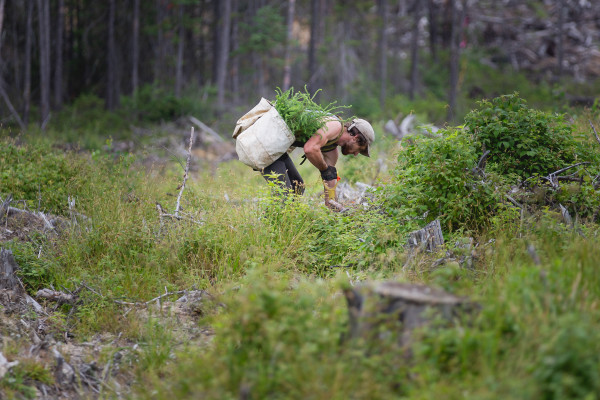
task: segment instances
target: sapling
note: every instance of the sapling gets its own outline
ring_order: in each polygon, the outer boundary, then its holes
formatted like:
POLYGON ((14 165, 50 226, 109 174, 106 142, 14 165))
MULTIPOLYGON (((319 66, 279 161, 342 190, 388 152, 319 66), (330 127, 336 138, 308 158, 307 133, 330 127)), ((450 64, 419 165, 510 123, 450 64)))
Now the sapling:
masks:
POLYGON ((335 102, 324 105, 320 105, 313 100, 320 89, 311 96, 305 86, 304 91, 294 92, 293 87, 284 92, 279 88, 276 89, 276 98, 273 104, 276 109, 283 119, 298 141, 305 142, 313 136, 318 129, 322 128, 327 120, 342 112, 349 106, 337 106, 335 102))

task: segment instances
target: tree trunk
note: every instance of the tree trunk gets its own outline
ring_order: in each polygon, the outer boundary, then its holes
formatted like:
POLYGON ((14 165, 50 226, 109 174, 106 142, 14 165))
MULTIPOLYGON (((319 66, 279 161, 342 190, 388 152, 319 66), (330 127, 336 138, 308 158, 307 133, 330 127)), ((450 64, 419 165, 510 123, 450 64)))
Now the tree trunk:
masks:
POLYGON ((387 0, 378 0, 378 11, 380 20, 379 45, 379 68, 380 90, 380 96, 379 100, 381 109, 383 110, 385 106, 387 79, 387 37, 386 32, 388 23, 387 22, 387 0))
MULTIPOLYGON (((2 47, 2 39, 3 37, 1 35, 3 31, 4 14, 5 8, 5 0, 0 0, 0 51, 2 47)), ((1 51, 0 53, 0 58, 1 56, 1 51)))
POLYGON ((162 75, 162 69, 164 57, 164 45, 163 22, 165 14, 164 8, 162 4, 164 0, 156 0, 156 6, 157 18, 156 22, 158 27, 157 34, 155 49, 154 77, 154 84, 159 83, 162 75))
POLYGON ((23 117, 23 122, 26 127, 29 123, 29 119, 31 96, 31 53, 33 34, 32 20, 33 18, 33 0, 27 0, 27 9, 26 32, 25 51, 24 70, 24 85, 23 98, 24 102, 23 117))
POLYGON ((430 52, 433 63, 438 63, 437 42, 438 38, 438 34, 437 7, 434 0, 428 0, 429 28, 429 34, 430 52))
POLYGON ((410 73, 409 96, 410 100, 414 100, 415 94, 417 88, 418 78, 418 70, 419 36, 419 24, 421 16, 421 0, 415 0, 414 7, 414 23, 412 28, 411 41, 411 68, 410 73))
POLYGON ((287 19, 287 29, 286 42, 284 62, 283 85, 283 90, 285 91, 289 89, 291 85, 291 55, 292 39, 293 27, 295 11, 295 0, 288 0, 287 19))
POLYGON ((140 50, 139 43, 140 17, 140 0, 134 0, 133 21, 132 49, 132 94, 136 92, 138 88, 139 84, 139 54, 140 50))
POLYGON ((231 61, 231 91, 235 94, 235 98, 239 99, 241 94, 240 91, 240 57, 237 53, 239 49, 239 30, 238 28, 241 21, 239 9, 239 0, 232 0, 232 8, 235 16, 232 22, 231 43, 231 47, 233 55, 231 61))
POLYGON ((460 22, 458 9, 458 0, 449 0, 450 16, 450 58, 449 67, 450 73, 448 99, 448 105, 447 121, 452 122, 455 118, 457 94, 459 62, 459 32, 460 22))
POLYGON ((312 92, 316 91, 319 87, 317 72, 317 51, 320 38, 318 38, 320 18, 321 18, 320 13, 319 0, 311 0, 311 14, 310 35, 308 61, 308 89, 312 92))
POLYGON ((211 81, 215 86, 217 83, 217 79, 218 75, 221 44, 222 37, 221 36, 221 26, 220 24, 222 15, 222 9, 221 5, 219 1, 215 1, 213 4, 212 43, 212 50, 211 81))
POLYGON ((62 108, 63 96, 63 43, 64 21, 64 0, 58 0, 57 25, 56 33, 55 50, 56 55, 55 64, 54 98, 54 106, 58 109, 62 108))
POLYGON ((118 97, 116 89, 116 55, 115 32, 115 24, 116 0, 109 0, 108 23, 108 39, 107 62, 107 76, 106 99, 106 108, 113 111, 116 107, 118 102, 118 97))
POLYGON ((217 103, 219 110, 223 110, 224 106, 225 92, 225 83, 227 72, 227 68, 229 52, 229 44, 231 9, 231 0, 221 0, 220 2, 221 8, 221 17, 219 21, 219 28, 220 44, 217 73, 217 103))
POLYGON ((558 0, 556 5, 558 12, 557 43, 557 77, 561 79, 563 72, 564 46, 564 16, 566 8, 564 0, 558 0))
POLYGON ((50 88, 51 84, 50 67, 50 15, 49 6, 50 0, 37 0, 39 29, 39 50, 40 54, 39 58, 40 72, 40 102, 41 124, 44 130, 50 114, 50 88))
POLYGON ((181 97, 181 93, 183 84, 183 73, 184 51, 185 32, 183 19, 184 13, 184 5, 180 3, 179 8, 179 34, 177 58, 176 70, 175 91, 175 97, 177 98, 181 97))

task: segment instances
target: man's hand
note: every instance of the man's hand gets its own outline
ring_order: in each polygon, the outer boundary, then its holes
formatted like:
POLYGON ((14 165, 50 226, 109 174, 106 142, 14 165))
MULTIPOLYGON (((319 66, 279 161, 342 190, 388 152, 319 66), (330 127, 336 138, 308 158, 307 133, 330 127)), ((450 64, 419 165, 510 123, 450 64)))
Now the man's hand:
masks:
POLYGON ((332 179, 334 180, 323 181, 324 186, 325 204, 326 206, 334 211, 340 212, 346 210, 341 204, 336 201, 336 188, 338 181, 337 179, 332 179))

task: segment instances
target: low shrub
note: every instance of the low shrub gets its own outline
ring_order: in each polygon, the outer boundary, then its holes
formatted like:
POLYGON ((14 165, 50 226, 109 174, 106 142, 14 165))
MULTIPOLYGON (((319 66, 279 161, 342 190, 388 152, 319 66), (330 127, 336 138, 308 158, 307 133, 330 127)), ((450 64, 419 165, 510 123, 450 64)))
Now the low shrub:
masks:
POLYGON ((11 193, 14 200, 24 200, 30 209, 39 209, 55 213, 65 213, 68 209, 68 196, 77 192, 82 183, 76 178, 87 167, 81 158, 73 158, 52 148, 48 142, 41 142, 24 145, 20 145, 13 139, 0 140, 0 164, 2 168, 0 172, 0 195, 4 198, 11 193))
POLYGON ((442 136, 433 138, 422 136, 414 138, 414 143, 401 150, 398 156, 398 164, 393 173, 393 182, 380 190, 387 211, 397 218, 406 223, 406 229, 410 230, 438 218, 448 230, 452 231, 460 227, 476 230, 488 225, 499 200, 499 196, 491 182, 484 181, 473 171, 481 154, 478 146, 467 132, 461 129, 451 128, 439 132, 442 136))
POLYGON ((530 177, 535 174, 546 175, 573 163, 576 158, 576 143, 573 137, 571 125, 567 124, 564 115, 550 113, 530 108, 526 105, 526 101, 520 98, 516 92, 489 100, 483 100, 478 103, 479 107, 467 114, 464 121, 473 133, 475 140, 481 143, 484 149, 490 151, 489 162, 494 165, 499 173, 504 175, 515 174, 524 179, 530 177))

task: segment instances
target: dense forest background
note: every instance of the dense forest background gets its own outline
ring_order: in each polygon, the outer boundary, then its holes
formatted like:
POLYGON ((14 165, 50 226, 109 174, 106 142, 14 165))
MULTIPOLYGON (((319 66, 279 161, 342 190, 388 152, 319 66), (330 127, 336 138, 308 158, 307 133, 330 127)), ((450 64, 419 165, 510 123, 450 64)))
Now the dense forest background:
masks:
POLYGON ((457 121, 477 99, 518 91, 530 101, 541 104, 550 100, 555 104, 593 104, 600 72, 600 3, 584 0, 379 0, 375 1, 317 0, 110 0, 103 2, 80 0, 0 0, 0 93, 2 98, 0 114, 4 126, 17 126, 22 130, 31 123, 44 128, 60 121, 60 112, 66 105, 102 105, 109 111, 122 111, 127 125, 141 121, 159 121, 191 113, 213 124, 223 112, 249 107, 262 96, 273 98, 275 87, 301 89, 306 85, 311 93, 323 88, 318 96, 353 106, 352 113, 371 118, 392 118, 412 111, 423 114, 432 122, 457 121))

